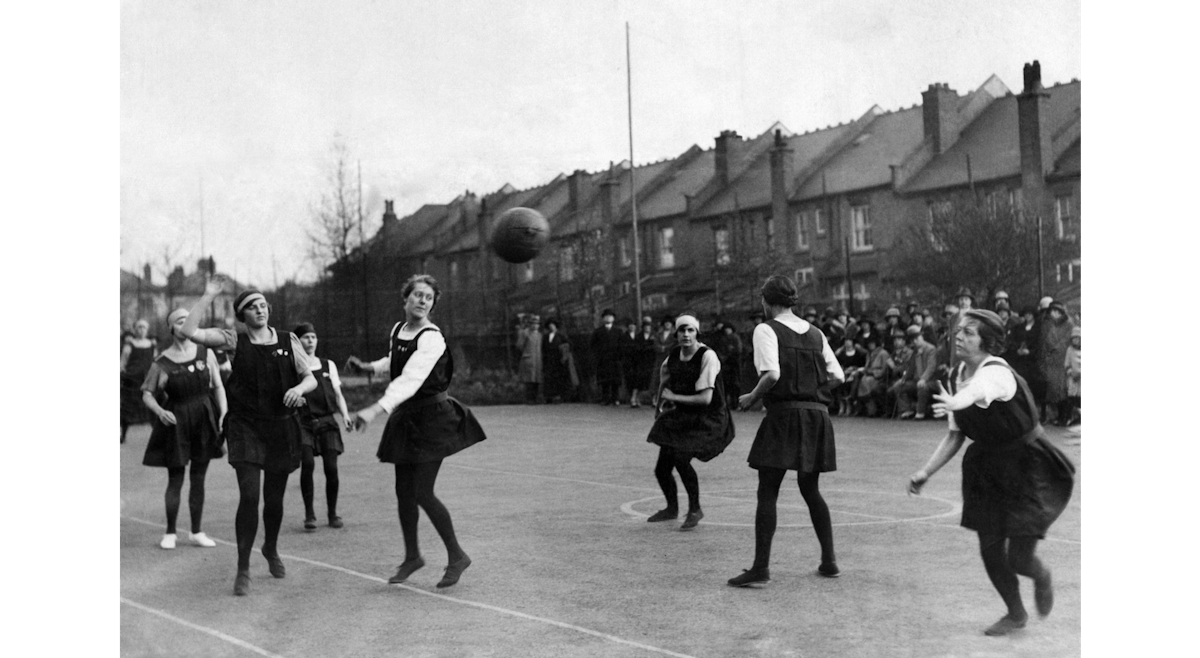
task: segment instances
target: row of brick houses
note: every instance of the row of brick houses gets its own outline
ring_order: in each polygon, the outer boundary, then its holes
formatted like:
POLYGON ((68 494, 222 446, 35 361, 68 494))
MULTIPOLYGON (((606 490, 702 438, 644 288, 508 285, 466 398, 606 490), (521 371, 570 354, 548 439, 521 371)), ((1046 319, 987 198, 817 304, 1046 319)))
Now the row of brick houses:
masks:
MULTIPOLYGON (((874 106, 852 122, 796 134, 777 124, 752 139, 727 130, 717 135, 713 148, 692 147, 676 157, 635 167, 643 314, 655 316, 687 309, 705 315, 743 318, 758 305, 755 290, 765 275, 784 271, 802 286, 803 303, 824 306, 853 304, 854 310, 878 315, 888 306, 919 293, 896 276, 896 240, 912 224, 929 220, 932 208, 968 188, 979 198, 1015 203, 1053 223, 1060 239, 1078 241, 1080 205, 1080 81, 1042 87, 1039 63, 1025 64, 1023 90, 1015 95, 996 75, 964 95, 943 84, 930 84, 919 105, 888 112, 874 106)), ((610 306, 622 317, 636 315, 629 163, 623 162, 598 172, 575 171, 524 191, 508 186, 481 196, 468 191, 446 204, 428 204, 400 219, 387 201, 382 226, 361 251, 332 267, 317 320, 358 323, 353 344, 379 350, 391 324, 402 316, 399 287, 412 272, 430 272, 442 282, 446 295, 436 314, 451 335, 486 342, 503 341, 518 311, 562 318, 569 328, 590 329, 599 310, 610 306), (493 218, 513 207, 535 208, 551 224, 551 242, 541 256, 523 265, 509 265, 484 248, 493 218)), ((1048 292, 1079 286, 1079 259, 1046 264, 1048 292)))

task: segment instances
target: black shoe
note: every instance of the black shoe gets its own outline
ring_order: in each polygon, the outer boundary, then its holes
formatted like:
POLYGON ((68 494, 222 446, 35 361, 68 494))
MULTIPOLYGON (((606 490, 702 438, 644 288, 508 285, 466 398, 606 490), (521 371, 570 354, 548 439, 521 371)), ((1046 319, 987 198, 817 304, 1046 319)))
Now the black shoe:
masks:
POLYGON ((683 524, 681 525, 680 530, 684 531, 693 530, 704 516, 703 511, 698 509, 688 513, 683 524))
POLYGON ((406 561, 400 565, 395 575, 388 580, 388 584, 399 584, 405 582, 410 575, 426 565, 422 557, 418 557, 414 559, 406 561))
POLYGON ((1050 575, 1048 572, 1043 579, 1035 580, 1034 585, 1034 595, 1037 612, 1041 618, 1047 617, 1052 610, 1054 602, 1054 594, 1050 575))
POLYGON ((333 528, 342 528, 344 524, 340 516, 333 515, 329 517, 328 525, 333 528))
POLYGON ((649 517, 646 521, 651 522, 658 522, 677 519, 678 513, 678 509, 667 508, 657 512, 649 517))
POLYGON ((836 564, 836 563, 831 562, 829 563, 823 563, 818 566, 818 574, 824 577, 831 578, 836 578, 840 576, 840 571, 836 564))
POLYGON ((316 520, 315 516, 307 516, 304 521, 304 526, 305 530, 315 530, 317 526, 316 520))
POLYGON ((735 587, 746 587, 752 584, 761 584, 769 581, 769 570, 765 568, 760 569, 752 568, 744 571, 741 575, 728 580, 728 585, 735 587))
POLYGON ((248 571, 238 571, 235 578, 234 589, 234 594, 238 596, 244 596, 249 593, 250 583, 250 576, 248 571))
POLYGON ((270 573, 273 577, 283 579, 286 575, 286 569, 283 562, 277 553, 269 554, 265 550, 261 552, 268 563, 268 568, 270 573))
POLYGON ((463 571, 471 565, 471 559, 465 555, 456 562, 447 566, 444 576, 436 585, 437 588, 445 588, 456 584, 459 580, 463 571))
POLYGON ((1006 615, 985 630, 984 634, 990 636, 1002 636, 1007 635, 1026 626, 1026 620, 1013 618, 1006 615))

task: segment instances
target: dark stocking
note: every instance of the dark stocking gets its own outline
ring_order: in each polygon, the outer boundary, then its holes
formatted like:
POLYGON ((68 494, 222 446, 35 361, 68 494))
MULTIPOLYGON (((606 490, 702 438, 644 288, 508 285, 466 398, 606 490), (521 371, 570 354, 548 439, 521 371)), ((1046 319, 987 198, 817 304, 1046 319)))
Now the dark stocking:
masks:
POLYGON ((676 453, 674 461, 674 466, 679 475, 689 499, 689 505, 688 509, 689 513, 700 510, 698 477, 694 469, 691 464, 691 457, 676 453))
POLYGON ((450 563, 455 563, 465 555, 457 541, 449 512, 434 494, 434 486, 442 460, 417 464, 395 464, 396 491, 401 528, 404 538, 406 556, 405 562, 418 558, 420 554, 417 534, 418 506, 425 511, 445 545, 450 563))
POLYGON ((315 515, 313 503, 314 493, 314 482, 313 478, 315 467, 315 462, 312 447, 305 445, 302 448, 302 454, 300 484, 306 519, 314 519, 315 515))
POLYGON ((1006 538, 999 535, 991 535, 980 533, 979 537, 982 557, 986 571, 993 585, 1000 595, 1008 610, 1008 617, 1023 621, 1028 617, 1021 599, 1017 574, 1010 565, 1006 538))
POLYGON ((164 499, 165 503, 167 524, 166 533, 175 535, 177 518, 181 500, 181 491, 185 475, 185 467, 168 467, 168 481, 164 499))
POLYGON ((753 569, 766 569, 769 563, 773 537, 776 529, 777 519, 776 505, 780 487, 786 473, 786 469, 767 468, 763 467, 758 469, 759 482, 757 496, 757 507, 755 521, 755 555, 753 569))
POLYGON ((836 562, 834 550, 831 517, 826 503, 820 493, 818 487, 819 472, 807 473, 800 472, 798 476, 798 483, 800 492, 809 510, 811 520, 821 548, 821 564, 827 564, 836 562))
POLYGON ((206 473, 209 465, 209 461, 200 461, 192 460, 190 467, 190 484, 188 501, 191 527, 191 533, 200 533, 203 509, 206 491, 205 484, 206 473))
POLYGON ((1008 567, 1017 574, 1039 581, 1049 576, 1050 572, 1035 554, 1038 541, 1037 537, 1013 537, 1008 539, 1008 567))
POLYGON ((282 523, 284 510, 283 503, 289 472, 265 472, 263 478, 263 506, 264 540, 262 548, 264 554, 277 555, 277 542, 282 523))
POLYGON ((678 510, 677 487, 672 472, 675 462, 673 449, 665 446, 660 446, 660 451, 654 470, 655 476, 666 499, 668 510, 678 510))
POLYGON ((325 487, 327 503, 328 516, 331 518, 336 516, 336 511, 339 488, 339 482, 337 466, 337 453, 330 450, 328 450, 322 454, 323 464, 323 469, 325 477, 325 487))
POLYGON ((258 511, 262 474, 261 468, 253 465, 239 464, 234 466, 239 486, 239 502, 235 519, 235 533, 238 549, 238 571, 248 571, 250 556, 258 529, 258 511))

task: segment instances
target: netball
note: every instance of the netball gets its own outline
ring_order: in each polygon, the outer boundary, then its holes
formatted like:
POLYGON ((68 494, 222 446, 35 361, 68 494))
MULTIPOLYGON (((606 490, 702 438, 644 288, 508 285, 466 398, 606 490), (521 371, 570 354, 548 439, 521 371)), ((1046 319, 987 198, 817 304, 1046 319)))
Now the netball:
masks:
POLYGON ((515 207, 504 212, 497 219, 490 238, 491 247, 498 256, 507 262, 517 264, 526 262, 536 257, 547 243, 549 238, 549 226, 547 220, 536 210, 523 207, 515 207))

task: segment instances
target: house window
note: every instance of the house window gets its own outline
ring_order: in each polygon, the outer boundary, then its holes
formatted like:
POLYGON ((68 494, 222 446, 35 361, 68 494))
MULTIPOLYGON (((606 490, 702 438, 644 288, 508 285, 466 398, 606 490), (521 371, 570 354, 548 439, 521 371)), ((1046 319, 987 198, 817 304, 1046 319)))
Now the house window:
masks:
POLYGON ((860 251, 873 249, 873 244, 871 226, 869 211, 869 206, 851 206, 851 217, 853 232, 853 238, 852 245, 854 250, 860 251))
POLYGON ((521 282, 531 282, 534 278, 534 259, 520 265, 519 276, 521 282))
POLYGON ((630 242, 630 236, 624 235, 618 241, 618 252, 619 262, 621 267, 627 267, 632 264, 630 242))
POLYGON ((1069 195, 1065 196, 1058 196, 1055 200, 1055 213, 1058 237, 1062 240, 1073 241, 1077 239, 1078 233, 1077 222, 1071 211, 1072 196, 1069 195))
POLYGON ((561 281, 573 281, 575 274, 575 261, 576 249, 574 245, 568 245, 559 249, 559 270, 561 281))
POLYGON ((714 241, 715 261, 717 265, 722 266, 728 265, 731 261, 730 250, 730 236, 728 228, 718 228, 714 230, 714 241))
POLYGON ((1077 259, 1056 265, 1056 280, 1058 283, 1079 281, 1081 272, 1081 259, 1077 259))
POLYGON ((869 299, 871 295, 868 290, 866 282, 859 282, 854 286, 855 294, 855 298, 862 300, 869 299))
POLYGON ((793 214, 794 227, 795 233, 795 250, 802 251, 809 249, 809 240, 807 228, 807 213, 800 212, 793 214))
POLYGON ((845 282, 830 285, 830 296, 836 300, 843 300, 848 299, 847 290, 845 282))
POLYGON ((664 293, 655 293, 646 296, 643 300, 643 311, 651 311, 663 309, 667 308, 667 295, 664 293))
POLYGON ((815 233, 818 235, 825 235, 827 231, 826 218, 823 210, 819 208, 813 210, 815 233))
POLYGON ((794 273, 795 282, 798 288, 810 285, 813 281, 814 268, 810 267, 804 268, 796 269, 794 273))
POLYGON ((449 265, 449 270, 451 285, 452 288, 457 288, 460 286, 459 275, 459 267, 457 262, 453 261, 449 265))
POLYGON ((774 247, 774 230, 775 226, 772 218, 767 218, 764 220, 765 238, 765 245, 767 250, 772 250, 774 247))
POLYGON ((675 264, 673 249, 673 238, 674 232, 672 227, 664 227, 659 230, 659 264, 660 268, 673 268, 675 264))
POLYGON ((621 281, 618 287, 618 296, 621 297, 628 296, 632 291, 633 287, 631 282, 627 281, 621 281))
POLYGON ((590 289, 590 297, 595 300, 603 298, 605 293, 605 288, 602 284, 593 285, 590 289))

